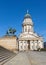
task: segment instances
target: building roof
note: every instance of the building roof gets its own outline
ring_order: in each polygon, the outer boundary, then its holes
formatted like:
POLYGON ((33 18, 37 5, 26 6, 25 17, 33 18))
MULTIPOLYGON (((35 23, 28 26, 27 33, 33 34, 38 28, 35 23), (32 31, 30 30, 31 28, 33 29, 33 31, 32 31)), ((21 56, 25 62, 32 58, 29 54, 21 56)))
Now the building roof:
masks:
POLYGON ((24 17, 24 19, 29 18, 31 18, 30 14, 27 13, 24 17))
POLYGON ((21 35, 20 33, 19 40, 43 40, 43 38, 38 36, 36 33, 31 33, 33 34, 29 33, 24 34, 26 33, 22 33, 21 35))
POLYGON ((32 18, 31 17, 28 10, 27 11, 27 12, 25 16, 24 15, 24 19, 28 18, 32 18))
POLYGON ((32 19, 30 14, 28 12, 28 10, 24 17, 23 25, 33 25, 32 19))
POLYGON ((12 36, 8 35, 4 35, 3 37, 0 37, 0 39, 17 39, 16 35, 12 36))

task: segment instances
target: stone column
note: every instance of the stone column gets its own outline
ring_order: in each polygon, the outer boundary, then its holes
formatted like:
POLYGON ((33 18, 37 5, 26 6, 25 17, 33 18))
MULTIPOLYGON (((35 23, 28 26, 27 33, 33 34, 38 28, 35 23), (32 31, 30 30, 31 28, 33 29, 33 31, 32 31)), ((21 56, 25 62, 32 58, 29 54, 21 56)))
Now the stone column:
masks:
POLYGON ((27 50, 27 42, 25 41, 23 41, 23 51, 26 50, 27 50))
POLYGON ((39 42, 38 40, 39 48, 44 48, 43 41, 39 40, 39 42))
POLYGON ((33 41, 30 41, 30 50, 33 50, 33 43, 34 45, 33 41))
POLYGON ((37 50, 37 41, 38 40, 34 41, 34 50, 37 50))
POLYGON ((23 49, 23 42, 21 41, 19 41, 19 51, 22 51, 23 49))
POLYGON ((23 41, 23 52, 25 49, 25 41, 23 41))

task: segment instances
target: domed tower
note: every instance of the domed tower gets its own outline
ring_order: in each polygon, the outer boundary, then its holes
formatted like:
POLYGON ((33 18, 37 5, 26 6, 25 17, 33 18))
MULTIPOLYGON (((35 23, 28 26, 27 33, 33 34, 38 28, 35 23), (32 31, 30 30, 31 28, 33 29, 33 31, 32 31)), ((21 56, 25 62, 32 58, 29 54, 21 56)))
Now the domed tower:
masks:
POLYGON ((22 26, 23 24, 23 32, 26 33, 26 32, 28 33, 31 32, 29 33, 33 32, 33 24, 32 19, 29 13, 28 14, 28 10, 27 13, 24 17, 24 20, 22 26))
POLYGON ((32 19, 29 13, 28 12, 27 10, 26 16, 25 14, 22 26, 23 27, 22 32, 19 36, 19 49, 20 51, 25 50, 37 50, 39 48, 43 48, 43 38, 42 37, 38 37, 40 36, 36 33, 34 33, 33 24, 32 19))

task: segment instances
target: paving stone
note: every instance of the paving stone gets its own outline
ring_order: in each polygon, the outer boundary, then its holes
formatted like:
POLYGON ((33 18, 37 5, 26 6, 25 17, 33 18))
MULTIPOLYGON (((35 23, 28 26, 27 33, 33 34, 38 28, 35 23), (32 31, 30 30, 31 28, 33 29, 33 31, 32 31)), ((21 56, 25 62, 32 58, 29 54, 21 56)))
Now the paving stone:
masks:
POLYGON ((8 62, 3 65, 31 65, 25 53, 20 53, 8 62))
POLYGON ((27 51, 25 52, 19 52, 16 56, 6 63, 3 65, 46 65, 46 52, 42 52, 32 51, 27 51))

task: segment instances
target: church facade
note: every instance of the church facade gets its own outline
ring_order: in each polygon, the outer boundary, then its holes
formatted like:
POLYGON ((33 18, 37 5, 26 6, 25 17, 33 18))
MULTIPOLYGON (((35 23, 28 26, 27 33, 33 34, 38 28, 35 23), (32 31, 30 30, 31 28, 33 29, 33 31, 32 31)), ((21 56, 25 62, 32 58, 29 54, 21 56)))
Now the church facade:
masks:
POLYGON ((27 13, 24 17, 23 23, 22 26, 22 32, 19 36, 19 51, 30 50, 37 50, 39 47, 40 49, 44 47, 43 42, 43 38, 36 33, 34 31, 33 27, 34 25, 31 17, 29 13, 27 11, 27 13))
MULTIPOLYGON (((31 50, 37 50, 45 47, 44 46, 43 38, 36 33, 34 31, 33 27, 34 25, 31 17, 29 13, 27 11, 27 13, 24 17, 24 19, 22 25, 22 32, 19 36, 18 39, 16 36, 12 35, 13 36, 6 34, 8 35, 6 35, 1 38, 0 39, 0 46, 1 46, 11 51, 15 51, 20 50, 18 51, 31 50)), ((11 30, 11 29, 10 28, 10 30, 11 30)), ((9 33, 9 30, 8 31, 9 33)))

